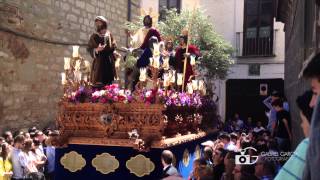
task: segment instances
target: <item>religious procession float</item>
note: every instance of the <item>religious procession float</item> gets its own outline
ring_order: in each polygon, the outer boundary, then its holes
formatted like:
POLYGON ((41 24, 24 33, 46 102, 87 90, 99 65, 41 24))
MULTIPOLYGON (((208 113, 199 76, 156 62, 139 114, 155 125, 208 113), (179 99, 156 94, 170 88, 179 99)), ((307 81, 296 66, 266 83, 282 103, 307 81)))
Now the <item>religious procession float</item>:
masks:
POLYGON ((64 58, 64 71, 61 75, 64 89, 64 94, 59 105, 59 113, 57 119, 57 125, 61 133, 60 140, 62 147, 57 149, 56 154, 57 179, 116 179, 159 179, 163 168, 160 159, 161 152, 166 149, 170 149, 174 153, 175 165, 183 177, 187 178, 192 169, 192 161, 200 156, 202 148, 199 144, 213 136, 217 128, 218 118, 216 105, 207 91, 205 78, 201 76, 197 61, 201 58, 200 50, 195 46, 190 44, 191 34, 185 29, 177 39, 180 45, 174 51, 172 40, 161 36, 157 29, 152 26, 152 17, 148 15, 143 20, 144 26, 131 36, 132 41, 130 49, 126 49, 122 55, 116 51, 115 43, 110 32, 105 30, 101 36, 100 30, 108 23, 104 17, 98 16, 95 20, 97 28, 97 33, 91 36, 88 50, 93 59, 93 64, 79 55, 79 46, 74 46, 72 56, 64 58), (135 58, 135 65, 131 72, 121 76, 122 71, 121 66, 129 58, 135 58), (102 23, 102 28, 98 25, 102 23), (124 53, 126 57, 122 58, 124 53))

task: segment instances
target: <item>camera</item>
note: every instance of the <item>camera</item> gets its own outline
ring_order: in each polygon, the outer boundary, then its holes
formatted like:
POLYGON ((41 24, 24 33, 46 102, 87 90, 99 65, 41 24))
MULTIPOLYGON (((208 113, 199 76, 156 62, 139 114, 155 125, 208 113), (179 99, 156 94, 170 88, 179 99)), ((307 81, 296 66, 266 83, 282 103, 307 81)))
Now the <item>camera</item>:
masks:
POLYGON ((250 155, 245 155, 241 153, 241 155, 236 155, 235 158, 235 164, 238 164, 243 165, 250 164, 250 155))

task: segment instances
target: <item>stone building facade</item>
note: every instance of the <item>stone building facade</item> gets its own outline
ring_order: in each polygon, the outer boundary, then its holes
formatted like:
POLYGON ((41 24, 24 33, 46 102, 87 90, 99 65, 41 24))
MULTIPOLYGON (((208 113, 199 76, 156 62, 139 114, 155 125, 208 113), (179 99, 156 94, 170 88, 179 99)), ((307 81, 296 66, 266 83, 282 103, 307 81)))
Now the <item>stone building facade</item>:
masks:
POLYGON ((86 44, 90 36, 94 31, 94 18, 99 15, 105 16, 109 22, 109 28, 113 34, 118 44, 118 47, 126 46, 127 42, 127 36, 123 26, 126 20, 134 20, 140 12, 140 0, 33 0, 24 1, 18 0, 1 0, 0 3, 0 111, 0 131, 6 129, 11 129, 26 128, 35 125, 39 127, 43 127, 54 124, 58 108, 59 101, 63 94, 60 73, 63 71, 64 57, 70 57, 72 53, 72 45, 76 44, 80 45, 80 54, 87 60, 92 60, 86 51, 86 44))

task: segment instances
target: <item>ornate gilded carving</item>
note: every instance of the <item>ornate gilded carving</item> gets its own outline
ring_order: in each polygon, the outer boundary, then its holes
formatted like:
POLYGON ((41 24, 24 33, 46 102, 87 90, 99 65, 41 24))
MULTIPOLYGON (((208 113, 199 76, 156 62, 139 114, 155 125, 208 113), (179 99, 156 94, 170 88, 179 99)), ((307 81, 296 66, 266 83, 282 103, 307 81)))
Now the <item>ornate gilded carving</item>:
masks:
POLYGON ((189 149, 185 149, 183 155, 183 160, 182 158, 184 166, 187 167, 189 164, 190 158, 190 154, 188 150, 189 149))
POLYGON ((103 174, 108 174, 114 172, 115 172, 116 168, 117 170, 119 166, 119 161, 113 156, 108 153, 101 153, 103 154, 96 155, 96 156, 92 161, 92 166, 96 168, 96 170, 103 174))
POLYGON ((60 162, 63 166, 64 168, 69 170, 71 172, 75 172, 81 170, 84 166, 85 168, 86 163, 85 159, 81 156, 83 155, 76 153, 78 152, 72 151, 70 152, 63 155, 65 156, 61 157, 60 162))
POLYGON ((155 167, 154 163, 148 158, 140 154, 134 157, 132 157, 126 162, 126 166, 130 171, 130 173, 132 173, 139 177, 144 177, 142 176, 148 175, 152 172, 154 171, 155 167))
POLYGON ((201 156, 201 150, 199 145, 197 145, 195 149, 195 150, 194 154, 196 159, 199 159, 201 156))

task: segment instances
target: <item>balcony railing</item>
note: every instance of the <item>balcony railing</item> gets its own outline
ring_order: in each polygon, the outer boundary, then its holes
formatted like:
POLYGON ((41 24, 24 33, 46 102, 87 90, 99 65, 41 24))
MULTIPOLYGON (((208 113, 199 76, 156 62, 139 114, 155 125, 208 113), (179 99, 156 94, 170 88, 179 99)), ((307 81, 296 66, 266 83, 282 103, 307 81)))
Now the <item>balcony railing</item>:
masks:
POLYGON ((270 35, 263 37, 258 38, 254 37, 245 37, 245 34, 242 32, 237 32, 236 35, 236 50, 235 55, 238 57, 265 57, 276 56, 275 52, 276 52, 275 46, 277 41, 277 36, 278 30, 274 30, 270 35))

